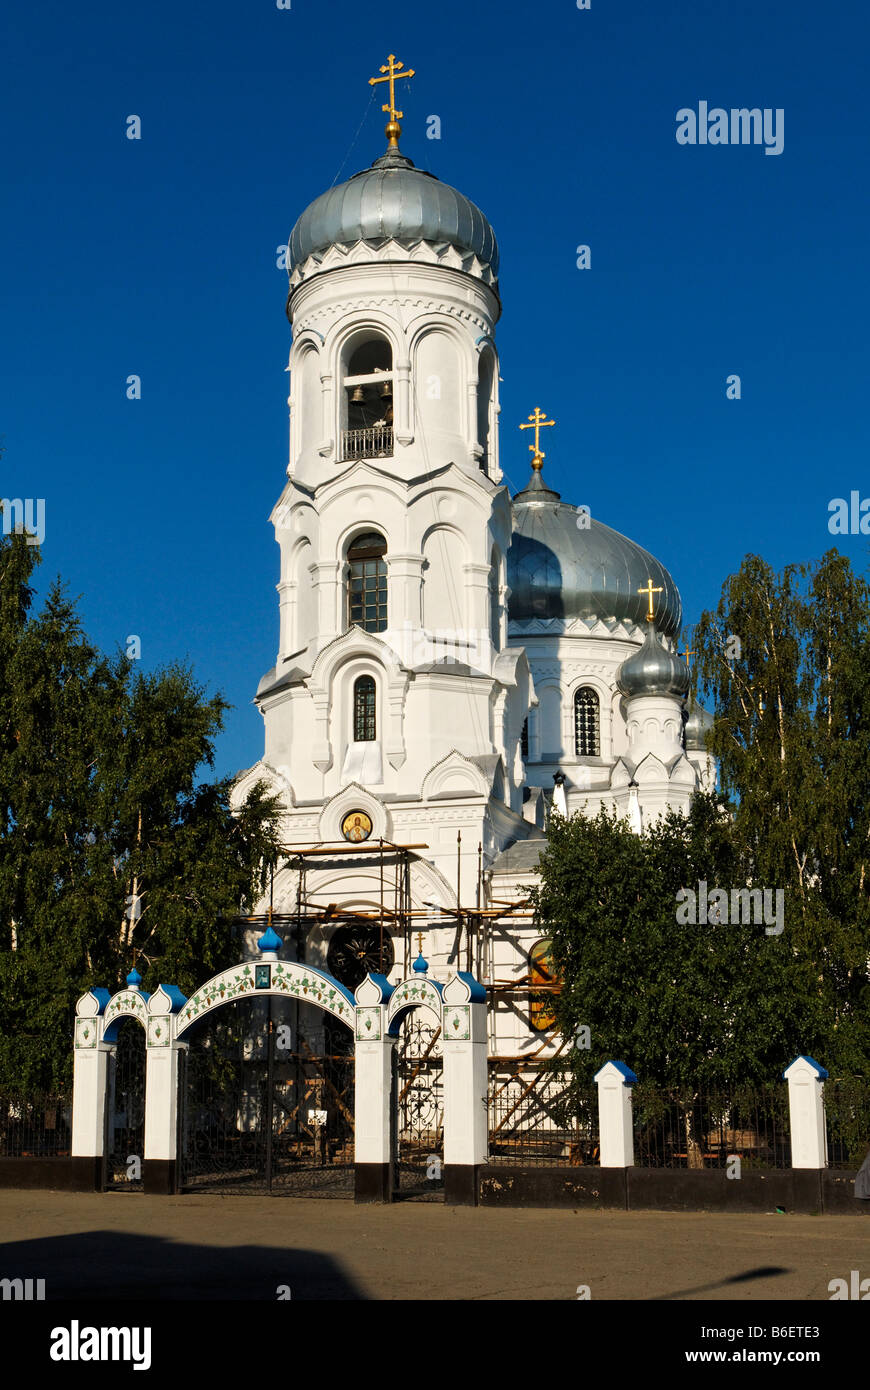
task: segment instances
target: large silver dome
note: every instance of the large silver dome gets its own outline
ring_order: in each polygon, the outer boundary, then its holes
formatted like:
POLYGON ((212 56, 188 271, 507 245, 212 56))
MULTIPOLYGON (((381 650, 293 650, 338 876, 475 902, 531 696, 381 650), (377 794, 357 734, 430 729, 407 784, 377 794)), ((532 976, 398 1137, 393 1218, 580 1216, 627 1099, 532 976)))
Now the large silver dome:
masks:
POLYGON ((511 621, 559 618, 567 621, 575 618, 644 624, 648 609, 648 599, 638 591, 650 581, 663 592, 654 595, 655 626, 666 636, 677 637, 682 623, 680 594, 669 572, 648 551, 601 522, 585 517, 589 527, 578 527, 579 509, 560 500, 559 494, 546 487, 539 473, 534 474, 528 487, 513 499, 513 536, 507 559, 508 583, 511 590, 507 615, 511 621))
POLYGON ((397 150, 389 150, 370 167, 317 197, 297 220, 289 240, 290 270, 335 245, 350 246, 362 241, 377 243, 393 240, 404 246, 412 246, 422 240, 438 245, 452 245, 462 252, 473 253, 495 278, 498 272, 498 249, 495 234, 485 214, 463 194, 417 167, 397 150))

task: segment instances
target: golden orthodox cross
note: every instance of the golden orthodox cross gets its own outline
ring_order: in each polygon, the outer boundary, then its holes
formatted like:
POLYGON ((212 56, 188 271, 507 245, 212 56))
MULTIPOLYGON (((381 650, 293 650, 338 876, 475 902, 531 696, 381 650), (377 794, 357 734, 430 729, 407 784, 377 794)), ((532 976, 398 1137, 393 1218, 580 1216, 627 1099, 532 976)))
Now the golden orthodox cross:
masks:
POLYGON ((418 941, 418 951, 420 955, 422 955, 423 937, 423 933, 419 931, 417 935, 418 941))
POLYGON ((383 76, 369 78, 369 86, 385 82, 389 82, 389 102, 382 105, 382 111, 390 114, 386 132, 390 146, 397 148, 401 129, 398 123, 403 118, 403 112, 395 108, 395 81, 404 78, 411 79, 415 74, 415 69, 404 70, 402 61, 396 59, 392 53, 388 57, 388 64, 380 66, 380 71, 383 76))
POLYGON ((529 445, 529 449, 533 452, 532 468, 540 472, 545 455, 540 448, 540 429, 544 427, 555 426, 555 420, 545 420, 545 413, 536 406, 533 414, 528 417, 529 423, 523 423, 518 427, 522 430, 535 429, 535 445, 529 445))
POLYGON ((681 655, 688 665, 688 658, 696 654, 694 650, 689 648, 687 643, 684 651, 681 655))
POLYGON ((664 592, 662 587, 653 587, 651 579, 648 579, 647 586, 639 588, 637 592, 648 597, 648 608, 647 621, 654 621, 653 598, 653 594, 664 592))

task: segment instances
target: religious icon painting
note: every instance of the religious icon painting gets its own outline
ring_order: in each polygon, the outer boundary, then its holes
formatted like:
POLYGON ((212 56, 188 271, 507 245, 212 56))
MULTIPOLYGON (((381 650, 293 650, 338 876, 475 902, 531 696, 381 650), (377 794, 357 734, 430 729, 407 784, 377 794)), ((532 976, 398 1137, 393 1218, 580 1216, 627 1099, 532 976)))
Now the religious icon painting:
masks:
POLYGON ((529 959, 530 967, 529 981, 532 987, 542 985, 550 989, 530 993, 530 1026, 537 1031, 545 1031, 554 1026, 556 1019, 553 1007, 553 986, 558 985, 558 976, 552 960, 552 944, 550 940, 542 940, 532 948, 529 959))
POLYGON ((255 989, 269 989, 271 981, 271 968, 269 964, 261 964, 255 966, 255 989))
POLYGON ((366 812, 357 809, 349 812, 343 819, 341 823, 341 833, 346 840, 353 843, 359 843, 365 841, 371 836, 373 828, 372 820, 366 812))

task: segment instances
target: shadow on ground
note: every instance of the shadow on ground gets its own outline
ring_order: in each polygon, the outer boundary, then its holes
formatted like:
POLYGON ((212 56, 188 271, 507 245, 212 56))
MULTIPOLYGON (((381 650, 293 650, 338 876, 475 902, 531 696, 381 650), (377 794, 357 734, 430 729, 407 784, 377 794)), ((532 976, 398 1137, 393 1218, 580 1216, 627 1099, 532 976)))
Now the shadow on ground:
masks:
POLYGON ((275 1301, 282 1297, 297 1300, 359 1300, 367 1297, 336 1261, 321 1252, 289 1247, 195 1245, 144 1234, 98 1230, 8 1243, 0 1246, 0 1278, 45 1279, 45 1300, 206 1300, 238 1299, 275 1301))
POLYGON ((656 1296, 652 1301, 671 1301, 710 1292, 743 1283, 748 1283, 755 1280, 787 1275, 792 1272, 788 1269, 780 1266, 767 1266, 754 1268, 733 1276, 713 1282, 656 1296))

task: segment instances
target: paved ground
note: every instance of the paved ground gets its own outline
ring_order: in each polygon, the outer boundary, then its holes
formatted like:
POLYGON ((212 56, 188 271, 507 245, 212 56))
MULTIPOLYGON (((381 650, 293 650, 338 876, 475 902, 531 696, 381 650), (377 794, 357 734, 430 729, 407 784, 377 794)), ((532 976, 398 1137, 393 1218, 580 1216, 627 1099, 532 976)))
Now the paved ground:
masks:
POLYGON ((0 1277, 45 1278, 47 1298, 131 1298, 276 1300, 278 1286, 288 1285, 292 1299, 348 1299, 575 1300, 578 1284, 588 1285, 593 1299, 828 1300, 828 1282, 855 1269, 870 1277, 870 1222, 846 1216, 688 1214, 472 1209, 405 1203, 386 1208, 356 1207, 350 1202, 311 1199, 193 1196, 158 1198, 135 1194, 98 1195, 0 1191, 0 1277))

